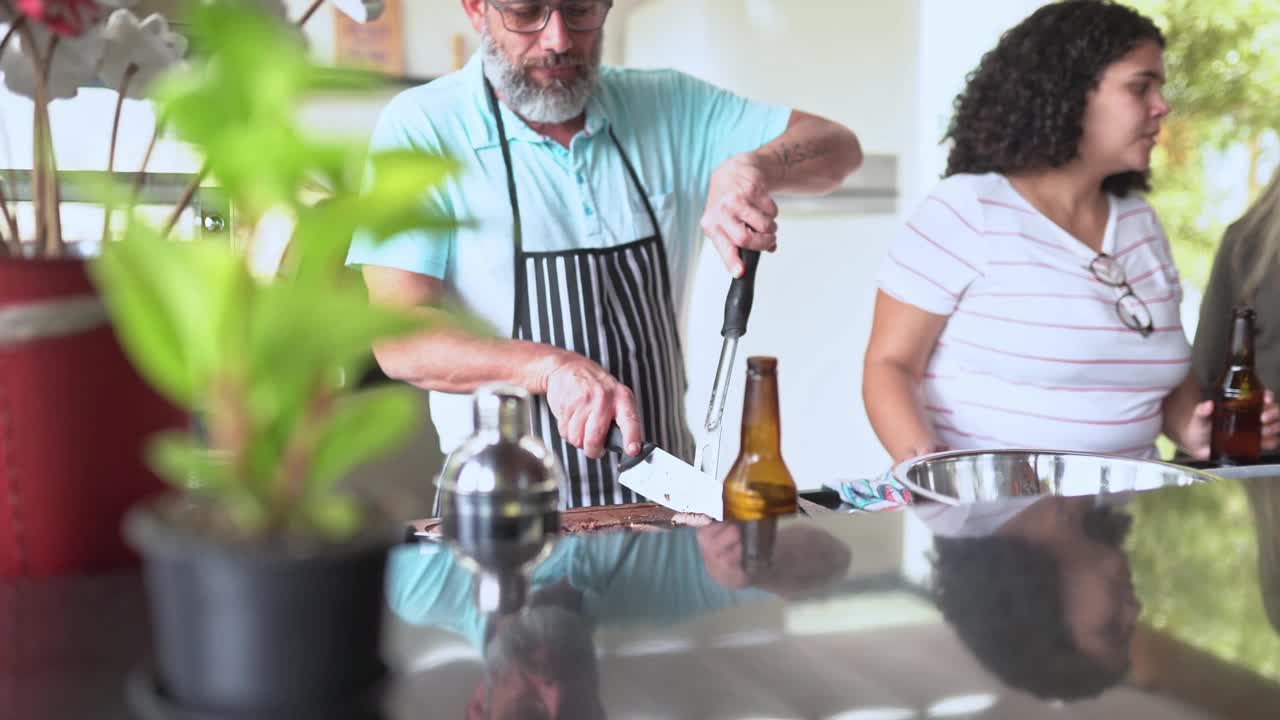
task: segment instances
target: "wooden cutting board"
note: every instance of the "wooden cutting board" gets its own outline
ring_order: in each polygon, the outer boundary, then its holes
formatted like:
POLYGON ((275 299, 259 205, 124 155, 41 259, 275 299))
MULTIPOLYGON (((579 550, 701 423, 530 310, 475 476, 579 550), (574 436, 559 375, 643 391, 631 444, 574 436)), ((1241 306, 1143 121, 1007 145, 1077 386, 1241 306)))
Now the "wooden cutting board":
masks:
MULTIPOLYGON (((587 533, 608 530, 617 530, 638 527, 671 527, 674 511, 654 503, 637 503, 633 504, 599 507, 577 508, 561 512, 561 534, 587 533)), ((410 522, 416 534, 430 536, 439 534, 440 518, 432 518, 410 522)))

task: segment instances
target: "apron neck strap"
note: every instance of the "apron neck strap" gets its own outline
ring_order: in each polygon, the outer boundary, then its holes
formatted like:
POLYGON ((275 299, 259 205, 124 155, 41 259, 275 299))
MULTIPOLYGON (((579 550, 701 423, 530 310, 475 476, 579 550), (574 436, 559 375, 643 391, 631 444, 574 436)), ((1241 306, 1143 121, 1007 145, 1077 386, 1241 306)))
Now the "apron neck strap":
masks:
MULTIPOLYGON (((524 271, 522 222, 519 208, 518 195, 510 148, 505 129, 505 125, 496 92, 489 79, 485 76, 484 84, 489 107, 493 115, 499 140, 505 170, 509 199, 513 222, 513 245, 515 292, 515 304, 512 328, 513 337, 519 337, 524 307, 527 303, 526 282, 524 271)), ((623 148, 610 124, 608 128, 609 137, 620 156, 630 179, 639 194, 656 236, 660 244, 663 238, 660 225, 649 200, 647 192, 638 174, 623 148)))
MULTIPOLYGON (((484 84, 490 109, 494 117, 506 173, 509 198, 513 219, 513 241, 515 252, 518 257, 522 251, 522 228, 519 209, 518 196, 509 145, 506 135, 503 118, 495 90, 486 76, 484 84)), ((521 277, 521 273, 517 273, 517 278, 521 277)))

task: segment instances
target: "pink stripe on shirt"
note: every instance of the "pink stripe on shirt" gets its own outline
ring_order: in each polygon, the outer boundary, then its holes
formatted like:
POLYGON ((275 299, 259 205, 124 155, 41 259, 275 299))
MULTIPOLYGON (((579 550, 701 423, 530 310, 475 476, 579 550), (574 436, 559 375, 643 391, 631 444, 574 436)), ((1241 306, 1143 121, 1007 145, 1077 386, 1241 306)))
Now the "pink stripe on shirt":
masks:
MULTIPOLYGON (((961 315, 968 315, 1013 324, 1036 327, 1084 331, 1133 332, 1132 329, 1118 323, 1113 326, 1074 325, 1032 321, 1006 317, 962 309, 957 309, 954 314, 961 315)), ((1180 332, 1184 329, 1179 325, 1152 328, 1154 332, 1168 332, 1175 331, 1180 332)))
POLYGON ((1069 418, 986 404, 964 401, 959 401, 963 404, 991 411, 1058 422, 1088 425, 1107 426, 1115 426, 1130 425, 1149 421, 1162 415, 1162 409, 1158 407, 1155 411, 1142 416, 1132 418, 1112 420, 1085 419, 1079 418, 1069 418))
POLYGON ((987 435, 975 434, 962 431, 952 426, 946 425, 935 424, 933 429, 962 437, 981 441, 1002 447, 1020 447, 1022 444, 987 435))
POLYGON ((1116 252, 1113 257, 1119 258, 1143 246, 1159 240, 1159 236, 1149 236, 1116 252))
POLYGON ((1127 211, 1117 216, 1117 221, 1120 221, 1146 213, 1150 213, 1154 215, 1154 211, 1149 205, 1127 211))
MULTIPOLYGON (((966 298, 996 298, 1019 299, 1067 299, 1090 300, 1110 304, 1115 304, 1115 298, 1107 298, 1092 294, 1052 293, 981 292, 966 293, 966 298)), ((1140 298, 1148 305, 1160 304, 1176 299, 1176 293, 1171 291, 1164 296, 1152 299, 1140 298)))
POLYGON ((1172 263, 1165 263, 1160 266, 1129 280, 1130 285, 1135 285, 1149 279, 1157 274, 1168 270, 1173 267, 1172 263))
POLYGON ((979 203, 986 205, 1000 207, 1026 214, 1033 215, 1038 215, 1039 213, 1030 209, 1016 206, 1011 204, 991 199, 984 198, 980 198, 979 203))
POLYGON ((944 200, 935 195, 931 195, 927 198, 942 205, 952 212, 955 217, 964 225, 976 234, 981 234, 979 230, 962 216, 955 208, 944 200))
POLYGON ((986 236, 995 237, 1018 237, 1057 251, 1070 254, 1072 252, 1069 248, 1065 247, 1060 244, 1043 240, 1021 231, 999 231, 989 230, 982 233, 986 236))
POLYGON ((891 252, 888 257, 893 262, 905 270, 925 280, 954 298, 959 298, 960 296, 932 278, 900 261, 891 252))
MULTIPOLYGON (((1042 391, 1074 394, 1083 393, 1107 393, 1134 394, 1167 393, 1170 389, 1162 387, 1076 386, 1046 385, 1007 379, 995 373, 973 370, 966 370, 964 374, 993 378, 1004 384, 1031 388, 1042 391)), ((962 377, 956 376, 927 373, 922 378, 937 381, 963 381, 962 377)))
MULTIPOLYGON (((952 338, 947 341, 1001 355, 1039 361, 1080 365, 1104 365, 1108 364, 1136 366, 1151 365, 1158 366, 1190 363, 1190 356, 1173 359, 1141 359, 1107 358, 1080 359, 1047 357, 1011 352, 971 342, 963 339, 952 338)), ((943 342, 939 341, 937 346, 943 346, 943 342)))
POLYGON ((907 227, 916 234, 931 244, 939 250, 962 264, 980 276, 985 275, 979 269, 954 252, 935 241, 910 222, 908 222, 907 227))
POLYGON ((1006 267, 1033 267, 1067 275, 1095 283, 1100 282, 1090 274, 1076 272, 1045 263, 1034 261, 1012 260, 991 260, 988 265, 1006 267))

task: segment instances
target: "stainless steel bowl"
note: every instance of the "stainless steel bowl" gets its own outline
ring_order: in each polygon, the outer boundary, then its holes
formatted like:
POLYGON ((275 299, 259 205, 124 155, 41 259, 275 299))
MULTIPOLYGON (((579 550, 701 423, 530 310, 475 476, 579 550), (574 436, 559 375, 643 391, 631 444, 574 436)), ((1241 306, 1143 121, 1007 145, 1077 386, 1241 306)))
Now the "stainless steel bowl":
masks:
POLYGON ((903 462, 893 469, 893 477, 919 495, 948 504, 956 504, 1018 496, 1051 494, 1073 496, 1144 490, 1173 486, 1181 486, 1219 479, 1213 474, 1173 464, 1121 456, 1042 450, 981 450, 935 453, 903 462))

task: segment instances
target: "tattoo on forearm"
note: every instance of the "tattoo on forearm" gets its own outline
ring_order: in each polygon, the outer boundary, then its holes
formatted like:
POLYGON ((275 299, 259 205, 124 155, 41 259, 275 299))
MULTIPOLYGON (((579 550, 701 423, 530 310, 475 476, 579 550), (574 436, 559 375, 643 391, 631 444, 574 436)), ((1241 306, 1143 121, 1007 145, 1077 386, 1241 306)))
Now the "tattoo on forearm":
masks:
POLYGON ((829 153, 823 142, 814 140, 789 143, 782 143, 776 152, 777 158, 782 167, 787 170, 809 161, 822 158, 829 153))

